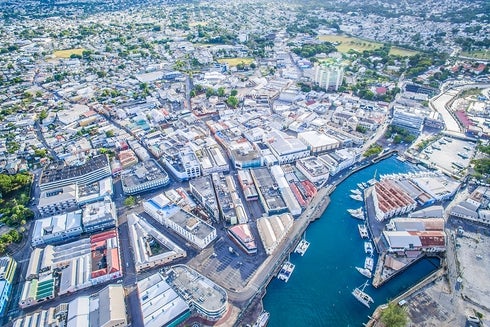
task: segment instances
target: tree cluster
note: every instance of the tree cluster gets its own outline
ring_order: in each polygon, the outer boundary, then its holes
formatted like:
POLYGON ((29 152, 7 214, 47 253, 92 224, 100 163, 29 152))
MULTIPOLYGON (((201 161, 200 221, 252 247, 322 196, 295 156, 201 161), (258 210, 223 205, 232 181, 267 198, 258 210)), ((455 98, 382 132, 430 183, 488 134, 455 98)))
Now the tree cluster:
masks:
POLYGON ((387 129, 387 130, 384 137, 389 138, 393 136, 393 143, 397 144, 404 143, 412 143, 416 138, 416 136, 412 134, 407 130, 401 127, 390 125, 387 129))
POLYGON ((322 53, 327 54, 337 51, 335 46, 332 43, 328 42, 324 42, 320 44, 304 44, 300 47, 294 48, 291 50, 296 54, 304 58, 309 58, 313 57, 318 54, 322 53))
POLYGON ((366 157, 368 157, 380 154, 381 153, 383 149, 381 145, 377 144, 373 144, 364 152, 363 156, 366 157))

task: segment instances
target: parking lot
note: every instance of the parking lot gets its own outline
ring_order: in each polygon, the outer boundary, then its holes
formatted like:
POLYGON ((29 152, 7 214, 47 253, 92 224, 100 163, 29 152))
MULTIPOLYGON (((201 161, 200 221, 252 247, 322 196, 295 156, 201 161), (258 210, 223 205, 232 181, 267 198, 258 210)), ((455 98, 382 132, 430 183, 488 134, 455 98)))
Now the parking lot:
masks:
POLYGON ((446 171, 454 174, 458 173, 461 169, 468 167, 469 163, 475 152, 476 143, 472 142, 448 137, 444 137, 432 143, 420 154, 421 158, 427 161, 431 164, 446 171))
POLYGON ((265 260, 265 256, 264 252, 259 250, 258 254, 248 255, 244 252, 226 236, 223 236, 214 243, 212 247, 204 250, 188 264, 192 266, 206 276, 225 288, 232 291, 238 291, 244 288, 259 266, 265 260), (233 253, 229 250, 233 248, 233 253))

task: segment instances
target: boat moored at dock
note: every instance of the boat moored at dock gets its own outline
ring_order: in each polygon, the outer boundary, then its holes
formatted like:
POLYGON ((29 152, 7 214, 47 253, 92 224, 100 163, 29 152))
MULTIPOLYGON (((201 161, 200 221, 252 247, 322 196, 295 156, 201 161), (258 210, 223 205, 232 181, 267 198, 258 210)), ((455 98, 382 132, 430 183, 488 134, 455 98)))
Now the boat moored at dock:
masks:
POLYGON ((361 190, 357 189, 354 189, 350 190, 351 193, 355 195, 362 195, 362 194, 361 190))
POLYGON ((359 267, 355 267, 359 272, 360 273, 363 275, 368 278, 372 278, 372 274, 371 270, 364 268, 359 267))
POLYGON ((286 282, 288 282, 289 279, 291 275, 295 268, 295 265, 288 261, 286 261, 283 265, 279 273, 278 272, 277 278, 286 282))
POLYGON ((365 219, 364 212, 363 208, 361 207, 357 209, 347 209, 348 213, 354 218, 358 219, 363 220, 365 219))
POLYGON ((368 229, 367 231, 367 226, 364 224, 358 224, 358 228, 361 238, 367 239, 368 237, 369 239, 368 229))
POLYGON ((369 255, 373 255, 374 251, 373 253, 373 246, 371 242, 372 241, 365 241, 364 243, 364 247, 365 253, 369 255))
POLYGON ((351 196, 349 197, 357 201, 363 201, 363 199, 362 195, 358 194, 352 194, 348 196, 351 196))
POLYGON ((358 287, 357 287, 352 291, 352 295, 360 302, 367 307, 370 308, 370 303, 374 303, 374 301, 371 296, 364 292, 364 290, 368 283, 368 281, 366 281, 362 286, 358 287))
POLYGON ((371 272, 373 270, 374 266, 374 259, 371 257, 366 257, 364 265, 365 266, 363 267, 371 272))
POLYGON ((307 250, 310 244, 310 242, 309 242, 304 239, 302 239, 296 247, 294 251, 295 253, 299 253, 302 257, 304 254, 307 250))

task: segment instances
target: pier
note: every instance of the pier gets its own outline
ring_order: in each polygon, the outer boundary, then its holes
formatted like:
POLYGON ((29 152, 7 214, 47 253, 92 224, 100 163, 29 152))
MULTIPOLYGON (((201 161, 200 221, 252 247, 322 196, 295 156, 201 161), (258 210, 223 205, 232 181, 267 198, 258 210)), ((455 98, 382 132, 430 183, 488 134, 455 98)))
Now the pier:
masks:
POLYGON ((320 218, 330 203, 330 199, 329 195, 334 191, 335 186, 329 186, 319 190, 317 194, 311 201, 303 213, 295 221, 289 236, 284 240, 276 252, 267 258, 259 268, 255 277, 251 280, 247 291, 236 293, 229 293, 230 299, 234 298, 234 304, 241 309, 233 326, 240 326, 240 323, 246 313, 253 308, 252 305, 257 303, 258 298, 262 299, 265 294, 267 286, 270 282, 280 271, 284 263, 297 246, 302 239, 302 235, 304 234, 310 223, 320 218))

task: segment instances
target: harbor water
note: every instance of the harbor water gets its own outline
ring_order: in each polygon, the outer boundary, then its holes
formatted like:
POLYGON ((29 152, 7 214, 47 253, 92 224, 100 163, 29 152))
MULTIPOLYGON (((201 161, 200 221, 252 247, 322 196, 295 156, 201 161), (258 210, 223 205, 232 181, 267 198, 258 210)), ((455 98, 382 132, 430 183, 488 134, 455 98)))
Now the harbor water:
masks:
POLYGON ((311 244, 304 256, 292 253, 289 260, 297 266, 287 283, 274 278, 268 286, 264 302, 264 309, 270 312, 269 326, 360 326, 365 322, 377 306, 400 294, 438 268, 438 260, 423 259, 381 287, 376 289, 369 284, 364 290, 375 300, 369 309, 356 300, 351 293, 354 288, 363 285, 367 279, 356 270, 356 266, 363 267, 366 255, 364 251, 364 240, 360 237, 357 225, 361 221, 351 217, 346 210, 359 208, 363 203, 349 198, 350 190, 357 188, 357 183, 366 182, 373 178, 375 174, 401 173, 418 170, 414 166, 391 157, 355 173, 341 183, 331 195, 331 202, 321 218, 310 225, 306 232, 306 238, 311 244))

